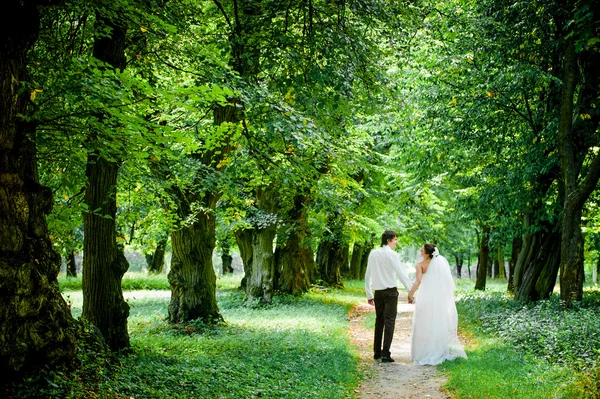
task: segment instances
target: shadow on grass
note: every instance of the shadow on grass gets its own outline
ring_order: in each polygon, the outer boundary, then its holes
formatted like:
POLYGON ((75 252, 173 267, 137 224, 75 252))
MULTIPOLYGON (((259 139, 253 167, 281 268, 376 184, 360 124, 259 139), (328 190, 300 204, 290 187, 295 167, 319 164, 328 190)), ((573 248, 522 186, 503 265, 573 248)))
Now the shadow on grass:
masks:
POLYGON ((346 299, 342 293, 317 294, 298 298, 284 295, 275 297, 273 305, 248 306, 243 299, 243 293, 235 288, 219 289, 219 306, 226 323, 219 326, 207 326, 199 322, 176 326, 166 323, 168 297, 156 291, 152 295, 162 295, 158 298, 133 296, 129 299, 131 310, 129 324, 133 353, 122 358, 122 369, 99 389, 110 390, 120 397, 151 398, 317 398, 337 399, 347 398, 358 383, 357 358, 347 336, 346 299))

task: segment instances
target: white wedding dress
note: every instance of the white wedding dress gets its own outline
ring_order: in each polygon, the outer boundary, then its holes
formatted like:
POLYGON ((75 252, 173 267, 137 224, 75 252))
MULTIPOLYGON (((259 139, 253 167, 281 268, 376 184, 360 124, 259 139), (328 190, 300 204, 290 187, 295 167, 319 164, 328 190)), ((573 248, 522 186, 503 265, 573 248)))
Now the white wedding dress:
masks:
POLYGON ((417 365, 436 365, 448 360, 453 360, 459 357, 467 358, 466 354, 458 339, 457 332, 458 317, 454 297, 455 286, 448 262, 443 256, 438 255, 433 257, 426 271, 421 278, 421 282, 416 295, 412 329, 412 340, 411 351, 413 363, 417 365))

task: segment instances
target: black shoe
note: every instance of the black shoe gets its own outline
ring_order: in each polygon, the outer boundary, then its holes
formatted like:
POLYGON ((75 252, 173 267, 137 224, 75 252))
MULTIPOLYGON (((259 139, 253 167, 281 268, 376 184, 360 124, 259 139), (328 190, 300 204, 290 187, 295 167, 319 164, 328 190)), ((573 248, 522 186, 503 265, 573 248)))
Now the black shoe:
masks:
POLYGON ((377 354, 375 354, 373 358, 375 359, 373 360, 377 360, 381 359, 382 356, 377 354))
POLYGON ((393 358, 389 357, 381 357, 381 362, 384 363, 391 363, 396 361, 393 358))

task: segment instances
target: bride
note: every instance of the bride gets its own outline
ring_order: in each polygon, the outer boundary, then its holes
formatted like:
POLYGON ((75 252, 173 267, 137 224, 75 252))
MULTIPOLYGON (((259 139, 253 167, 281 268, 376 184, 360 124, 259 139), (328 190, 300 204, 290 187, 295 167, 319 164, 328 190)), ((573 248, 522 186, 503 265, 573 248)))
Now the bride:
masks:
POLYGON ((459 357, 467 358, 463 348, 458 339, 457 332, 458 317, 454 297, 455 286, 448 261, 440 255, 438 250, 433 244, 425 244, 421 249, 422 260, 416 265, 416 280, 408 295, 409 303, 415 303, 412 328, 412 342, 411 349, 413 363, 417 365, 436 365, 448 360, 453 360, 459 357), (418 297, 415 302, 414 294, 420 286, 418 297))

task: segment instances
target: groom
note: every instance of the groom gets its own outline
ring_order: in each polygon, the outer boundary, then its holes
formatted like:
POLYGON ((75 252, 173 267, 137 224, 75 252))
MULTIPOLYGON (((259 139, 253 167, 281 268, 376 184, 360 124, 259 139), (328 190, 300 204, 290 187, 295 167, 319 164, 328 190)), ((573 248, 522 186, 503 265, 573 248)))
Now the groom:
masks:
POLYGON ((398 242, 396 232, 387 229, 382 235, 381 247, 372 251, 369 255, 365 279, 365 287, 368 303, 375 306, 376 315, 374 339, 374 359, 381 359, 383 363, 395 362, 391 356, 390 349, 394 331, 398 300, 397 277, 401 281, 405 288, 410 291, 412 284, 401 264, 398 254, 394 251, 398 242))

